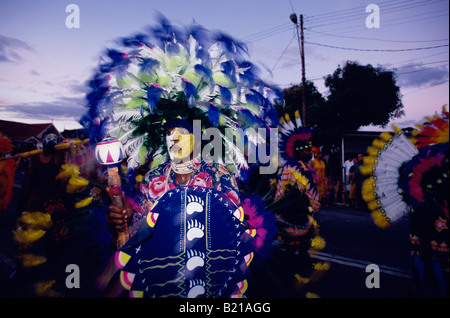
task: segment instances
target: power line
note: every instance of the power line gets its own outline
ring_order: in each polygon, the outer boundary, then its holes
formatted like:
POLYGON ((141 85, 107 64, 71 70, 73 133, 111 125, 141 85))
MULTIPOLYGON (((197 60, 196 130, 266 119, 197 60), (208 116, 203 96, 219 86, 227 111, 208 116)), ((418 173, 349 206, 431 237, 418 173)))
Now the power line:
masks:
POLYGON ((440 63, 447 62, 450 60, 441 60, 443 61, 438 61, 425 63, 417 64, 406 65, 397 67, 394 67, 394 69, 408 68, 415 67, 419 67, 424 65, 435 64, 440 63))
MULTIPOLYGON (((334 25, 340 23, 347 22, 365 14, 364 6, 352 8, 348 12, 333 16, 318 18, 315 16, 309 17, 307 21, 308 21, 311 26, 316 27, 327 26, 331 24, 334 25), (319 25, 315 25, 315 23, 323 23, 319 25), (355 11, 354 13, 351 11, 355 11)), ((402 11, 418 7, 425 6, 429 6, 438 2, 440 2, 443 0, 428 1, 430 0, 425 0, 420 2, 415 3, 411 3, 411 1, 405 1, 398 3, 392 3, 392 1, 387 1, 387 3, 384 7, 384 3, 380 3, 377 5, 383 9, 383 14, 394 13, 392 12, 402 11), (407 3, 404 5, 397 5, 401 3, 407 3)))
POLYGON ((428 68, 418 69, 420 70, 409 71, 398 73, 395 74, 398 75, 402 75, 407 74, 420 72, 425 71, 434 70, 432 69, 437 69, 441 68, 445 66, 447 66, 450 64, 444 64, 436 67, 428 68))
POLYGON ((431 85, 426 87, 420 88, 416 90, 409 92, 403 94, 403 96, 409 95, 425 89, 427 89, 444 84, 444 83, 449 82, 449 79, 442 81, 431 85))
POLYGON ((313 42, 309 42, 305 41, 305 43, 318 46, 336 49, 347 50, 355 51, 374 52, 399 52, 412 51, 425 50, 438 48, 443 47, 447 47, 450 45, 449 44, 433 46, 425 47, 414 48, 398 49, 372 49, 352 48, 336 46, 335 46, 324 44, 313 42))
POLYGON ((292 29, 292 24, 290 23, 286 23, 273 27, 269 28, 253 34, 246 37, 242 38, 243 41, 249 42, 258 41, 258 40, 266 38, 292 29))
POLYGON ((402 64, 411 62, 424 59, 427 58, 449 53, 449 51, 444 51, 442 52, 433 54, 425 56, 419 58, 411 59, 404 61, 396 62, 396 64, 402 64))
POLYGON ((295 37, 295 33, 293 36, 286 47, 280 55, 272 68, 270 72, 271 74, 275 68, 278 64, 281 59, 287 50, 290 46, 295 37))
MULTIPOLYGON (((313 19, 317 20, 326 19, 348 15, 354 11, 356 11, 360 13, 363 6, 357 6, 359 7, 348 8, 350 9, 335 10, 331 12, 327 13, 323 13, 311 16, 305 16, 305 19, 310 20, 308 19, 313 19)), ((390 0, 378 3, 379 7, 381 5, 393 3, 390 0)), ((404 3, 404 2, 408 3, 412 2, 409 0, 405 0, 399 3, 404 3)))
MULTIPOLYGON (((344 17, 335 22, 329 21, 324 21, 324 22, 313 20, 315 19, 308 20, 308 29, 313 30, 317 32, 317 28, 323 29, 325 27, 332 27, 334 35, 338 31, 344 33, 354 32, 356 26, 352 25, 349 25, 349 22, 354 21, 361 21, 363 14, 361 10, 358 16, 351 15, 353 16, 344 17), (337 26, 342 24, 345 23, 346 25, 341 27, 337 26)), ((394 18, 386 20, 383 20, 383 27, 389 27, 407 23, 415 23, 422 20, 433 19, 445 16, 448 16, 448 13, 429 16, 430 14, 441 13, 444 11, 448 12, 448 9, 444 10, 440 9, 429 12, 425 12, 423 11, 419 14, 400 17, 397 16, 394 18)), ((384 8, 382 12, 380 8, 380 10, 385 18, 387 13, 395 12, 391 10, 385 10, 384 8)), ((422 6, 436 3, 436 1, 432 2, 426 1, 422 6)), ((406 13, 406 10, 412 8, 403 6, 402 8, 406 13)), ((401 9, 395 10, 395 11, 399 11, 401 9)))
POLYGON ((364 37, 348 36, 333 34, 326 33, 318 31, 311 30, 310 28, 305 28, 305 30, 309 31, 309 32, 321 34, 327 36, 342 38, 346 38, 364 40, 377 41, 386 42, 403 43, 407 43, 428 42, 434 42, 449 41, 449 39, 426 40, 391 40, 387 39, 371 38, 364 37))
MULTIPOLYGON (((393 19, 389 20, 383 22, 383 26, 384 28, 398 25, 403 24, 411 23, 415 23, 419 21, 433 19, 441 17, 445 17, 448 16, 448 13, 440 14, 432 16, 426 17, 426 15, 433 14, 436 12, 442 12, 442 10, 436 11, 425 13, 421 13, 416 15, 408 16, 400 18, 397 17, 393 19), (417 17, 421 17, 417 19, 411 19, 417 17)), ((342 33, 354 32, 355 26, 351 25, 344 26, 340 28, 336 28, 336 23, 332 24, 325 24, 317 26, 309 25, 310 31, 312 27, 313 28, 319 28, 323 26, 333 26, 333 30, 334 32, 338 31, 342 33)), ((347 21, 341 21, 344 22, 349 22, 347 21)), ((447 11, 449 10, 444 10, 447 11)))

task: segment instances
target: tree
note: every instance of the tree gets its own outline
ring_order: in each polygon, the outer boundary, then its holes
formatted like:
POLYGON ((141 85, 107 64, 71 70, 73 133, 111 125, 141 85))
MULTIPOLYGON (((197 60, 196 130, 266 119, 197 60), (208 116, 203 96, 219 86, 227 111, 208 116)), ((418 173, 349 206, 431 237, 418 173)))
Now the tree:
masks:
MULTIPOLYGON (((285 103, 284 107, 277 105, 276 108, 279 115, 289 114, 292 119, 296 110, 300 111, 300 116, 302 116, 302 85, 294 85, 289 88, 284 90, 284 95, 285 103)), ((323 109, 325 102, 325 100, 315 86, 313 82, 307 81, 306 82, 305 98, 306 100, 306 107, 307 125, 311 126, 309 121, 314 120, 310 117, 315 115, 317 109, 323 109)))
MULTIPOLYGON (((386 70, 381 67, 376 68, 371 65, 361 65, 357 62, 348 61, 343 67, 338 67, 333 74, 325 77, 325 85, 329 91, 326 99, 320 94, 312 82, 307 81, 306 86, 307 126, 316 126, 316 131, 313 136, 313 143, 331 148, 340 144, 342 134, 347 130, 358 130, 361 126, 374 125, 386 126, 391 119, 398 118, 404 115, 403 106, 401 99, 400 89, 397 85, 394 72, 386 70)), ((295 85, 284 90, 285 98, 285 108, 278 107, 277 110, 280 116, 287 113, 292 117, 296 109, 302 114, 302 85, 295 85)))
POLYGON ((374 67, 369 64, 364 66, 356 62, 349 61, 342 67, 338 67, 333 74, 325 77, 325 85, 329 90, 329 94, 324 108, 319 111, 315 120, 322 128, 329 130, 331 136, 340 137, 345 130, 356 130, 363 126, 374 125, 378 125, 385 127, 391 119, 398 118, 404 115, 403 106, 401 99, 400 88, 396 85, 396 81, 394 72, 386 70, 381 67, 374 67))

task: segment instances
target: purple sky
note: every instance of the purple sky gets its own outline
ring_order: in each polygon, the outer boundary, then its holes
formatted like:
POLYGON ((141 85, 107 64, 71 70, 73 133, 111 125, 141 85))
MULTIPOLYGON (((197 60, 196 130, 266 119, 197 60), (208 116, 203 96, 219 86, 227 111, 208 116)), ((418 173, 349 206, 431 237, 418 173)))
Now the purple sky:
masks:
POLYGON ((220 30, 245 42, 249 46, 250 60, 260 65, 265 79, 284 88, 301 82, 301 68, 299 50, 294 24, 288 19, 291 12, 304 15, 306 76, 326 96, 323 78, 348 60, 397 70, 397 83, 401 89, 406 115, 395 122, 401 126, 410 125, 441 109, 444 104, 448 104, 449 8, 448 0, 399 0, 395 1, 321 0, 316 1, 276 0, 196 0, 140 1, 74 0, 70 2, 54 0, 36 1, 26 0, 0 1, 0 119, 26 122, 53 121, 59 129, 79 127, 76 122, 84 110, 87 80, 92 76, 103 50, 114 47, 117 38, 145 30, 145 26, 154 25, 157 11, 165 15, 174 25, 185 26, 194 21, 209 29, 220 30), (68 28, 66 6, 71 3, 79 6, 80 28, 68 28), (365 11, 368 4, 378 5, 380 21, 379 28, 367 28, 366 20, 370 13, 365 11))

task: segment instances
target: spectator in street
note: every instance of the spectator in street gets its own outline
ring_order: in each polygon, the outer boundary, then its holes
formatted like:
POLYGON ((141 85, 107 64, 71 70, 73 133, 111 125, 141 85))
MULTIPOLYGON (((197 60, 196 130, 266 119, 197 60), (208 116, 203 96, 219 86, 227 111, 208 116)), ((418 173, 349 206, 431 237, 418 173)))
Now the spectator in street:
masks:
POLYGON ((346 159, 343 165, 344 171, 344 185, 346 186, 350 184, 349 176, 350 170, 350 168, 354 165, 354 161, 352 156, 351 155, 347 155, 347 161, 346 159))
POLYGON ((319 148, 313 146, 314 159, 310 161, 310 165, 316 173, 318 178, 317 185, 320 200, 322 208, 326 208, 328 204, 327 198, 326 171, 326 167, 325 163, 322 159, 323 155, 319 148))
POLYGON ((357 161, 357 158, 355 157, 352 158, 353 164, 349 170, 349 174, 348 178, 349 182, 348 187, 348 192, 349 204, 352 208, 356 208, 356 184, 354 178, 355 165, 357 161))
POLYGON ((361 172, 359 167, 363 166, 363 157, 364 157, 362 153, 359 153, 357 157, 357 161, 354 165, 354 175, 353 179, 356 187, 356 208, 361 209, 366 209, 366 205, 362 197, 362 185, 365 178, 361 172))
POLYGON ((334 187, 334 204, 338 206, 344 206, 346 205, 345 192, 345 188, 341 181, 339 180, 337 180, 336 184, 334 187))

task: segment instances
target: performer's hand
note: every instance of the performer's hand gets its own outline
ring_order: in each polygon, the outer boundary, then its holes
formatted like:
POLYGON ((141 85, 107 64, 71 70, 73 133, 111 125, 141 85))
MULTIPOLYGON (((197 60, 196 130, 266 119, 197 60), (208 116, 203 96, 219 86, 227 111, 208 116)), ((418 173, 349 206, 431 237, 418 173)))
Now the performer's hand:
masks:
MULTIPOLYGON (((107 214, 106 218, 108 223, 112 224, 118 230, 124 229, 128 225, 132 218, 133 210, 131 206, 127 202, 123 196, 124 207, 113 204, 109 205, 107 214)), ((106 188, 107 192, 111 197, 110 188, 106 188)))

